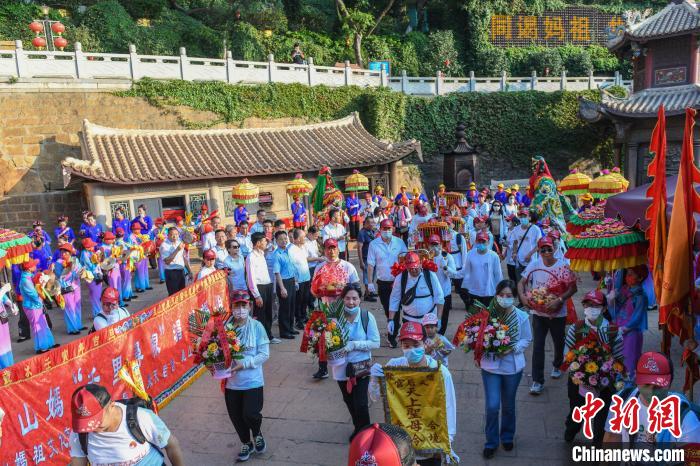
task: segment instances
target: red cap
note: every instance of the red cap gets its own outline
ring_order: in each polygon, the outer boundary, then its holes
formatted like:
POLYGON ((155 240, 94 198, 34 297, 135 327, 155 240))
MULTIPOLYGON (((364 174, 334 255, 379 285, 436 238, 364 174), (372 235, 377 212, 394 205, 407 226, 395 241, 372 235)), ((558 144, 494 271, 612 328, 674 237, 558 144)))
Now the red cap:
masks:
POLYGON ((518 217, 525 216, 529 216, 529 211, 527 209, 523 208, 518 211, 518 217))
POLYGON ((393 221, 390 219, 385 219, 380 222, 380 229, 386 229, 393 228, 393 221))
POLYGON ((488 220, 488 216, 482 215, 484 216, 478 216, 474 218, 474 223, 478 223, 476 222, 482 223, 486 223, 488 220))
POLYGON ((58 249, 61 251, 66 251, 70 253, 71 254, 73 254, 75 251, 73 247, 70 243, 65 243, 61 245, 60 245, 58 249))
POLYGON ((416 252, 411 251, 406 254, 405 259, 405 264, 407 268, 415 268, 420 267, 421 264, 420 257, 416 252))
POLYGON ((29 270, 33 267, 37 266, 39 264, 39 260, 35 259, 31 259, 26 262, 22 264, 23 271, 24 270, 29 270))
POLYGON ((479 243, 485 243, 489 241, 489 237, 488 233, 484 231, 480 231, 476 236, 476 242, 479 243))
POLYGON ((94 385, 80 387, 73 395, 71 401, 72 424, 73 432, 80 433, 92 432, 99 428, 102 420, 104 408, 96 397, 88 387, 97 387, 104 390, 104 388, 94 385))
POLYGON ((392 438, 375 423, 359 432, 353 439, 350 445, 348 460, 348 466, 401 466, 401 456, 392 438))
POLYGON ((560 234, 559 230, 553 229, 549 231, 547 235, 548 236, 554 239, 560 239, 561 237, 561 232, 560 234))
POLYGON ((417 341, 423 341, 423 332, 422 325, 419 323, 408 321, 402 325, 398 336, 400 340, 409 339, 417 341))
POLYGON ((203 230, 204 234, 206 234, 212 232, 213 232, 213 226, 210 224, 208 223, 204 225, 203 230))
POLYGON ((432 244, 439 244, 441 243, 441 239, 439 235, 437 234, 431 234, 429 238, 429 243, 432 244))
POLYGON ((157 225, 162 225, 164 223, 164 219, 159 217, 155 219, 154 223, 157 225))
POLYGON ((90 238, 84 238, 81 243, 83 247, 84 248, 89 249, 87 248, 95 247, 97 244, 90 238))
POLYGON ((123 236, 125 233, 124 229, 120 227, 119 226, 116 230, 116 235, 121 236, 123 236))
POLYGON ((637 385, 648 384, 660 386, 664 387, 670 385, 672 376, 670 365, 668 360, 663 354, 655 352, 646 352, 641 355, 637 363, 635 381, 637 385))
MULTIPOLYGON (((106 240, 115 240, 115 236, 114 233, 107 231, 109 232, 105 232, 103 236, 103 241, 106 240)), ((122 231, 123 233, 123 230, 122 231)))
POLYGON ((107 287, 103 292, 101 298, 101 303, 119 303, 119 292, 115 288, 111 287, 107 287))
POLYGON ((251 298, 248 292, 244 290, 237 290, 232 293, 231 300, 232 303, 243 302, 250 302, 251 298))
POLYGON ((599 290, 595 289, 588 292, 583 298, 581 302, 584 303, 590 303, 596 305, 603 305, 605 302, 605 297, 603 293, 599 290))
POLYGON ((131 230, 134 231, 141 231, 142 229, 142 227, 140 223, 139 222, 135 222, 131 224, 131 230))
POLYGON ((553 247, 553 242, 552 238, 548 236, 544 236, 538 240, 537 247, 540 248, 547 246, 553 247))
POLYGON ((330 238, 329 238, 324 241, 323 246, 325 248, 336 248, 338 247, 338 243, 336 239, 330 238))
POLYGON ((176 222, 178 222, 183 221, 183 217, 181 216, 176 216, 175 218, 176 222))
POLYGON ((203 259, 206 260, 216 259, 216 252, 210 248, 203 253, 203 259))

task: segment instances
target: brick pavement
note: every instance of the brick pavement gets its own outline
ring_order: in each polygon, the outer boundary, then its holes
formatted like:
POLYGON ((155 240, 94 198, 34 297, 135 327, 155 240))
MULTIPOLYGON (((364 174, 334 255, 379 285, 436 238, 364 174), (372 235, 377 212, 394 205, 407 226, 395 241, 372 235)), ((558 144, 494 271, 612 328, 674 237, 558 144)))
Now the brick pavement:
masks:
MULTIPOLYGON (((265 365, 265 399, 262 430, 268 443, 268 452, 249 461, 253 464, 274 466, 291 465, 340 466, 346 464, 347 440, 352 430, 350 419, 336 382, 331 379, 316 381, 310 377, 317 365, 307 356, 298 351, 300 338, 271 346, 271 358, 265 365)), ((480 456, 483 446, 484 404, 483 387, 479 371, 474 365, 472 357, 457 351, 449 359, 456 390, 458 432, 453 445, 465 465, 502 465, 517 466, 549 464, 555 465, 568 464, 569 448, 563 440, 563 423, 568 410, 565 378, 546 381, 544 393, 536 398, 527 393, 531 382, 529 349, 527 363, 517 396, 518 419, 514 451, 509 452, 499 449, 492 460, 486 461, 480 456)), ((215 466, 232 464, 240 446, 227 413, 218 382, 205 374, 160 413, 182 443, 187 465, 215 466)), ((166 296, 165 287, 158 284, 151 270, 153 290, 140 296, 129 308, 132 313, 166 296)), ((54 333, 59 343, 70 341, 60 312, 53 309, 54 333)), ((382 348, 372 353, 377 363, 401 355, 400 349, 392 349, 382 340, 382 348)), ((464 310, 456 293, 452 301, 457 304, 446 336, 452 337, 464 310)), ((12 345, 16 361, 33 356, 31 341, 12 345)), ((644 350, 658 350, 660 341, 659 331, 652 329, 645 335, 644 350)), ((386 326, 386 320, 379 303, 365 303, 374 314, 382 334, 386 326)), ((594 285, 587 274, 583 274, 577 299, 594 285)), ((370 408, 372 421, 383 422, 383 413, 379 403, 370 408)), ((683 369, 676 363, 675 389, 682 385, 683 369)), ((552 345, 548 340, 546 364, 552 364, 552 345)), ((83 305, 84 324, 89 327, 89 309, 83 305)), ((650 327, 657 321, 658 312, 649 312, 650 327)), ((680 353, 677 343, 673 352, 674 361, 679 361, 680 353)), ((12 330, 16 335, 16 325, 13 321, 12 330)), ((82 296, 88 296, 85 288, 82 296)))

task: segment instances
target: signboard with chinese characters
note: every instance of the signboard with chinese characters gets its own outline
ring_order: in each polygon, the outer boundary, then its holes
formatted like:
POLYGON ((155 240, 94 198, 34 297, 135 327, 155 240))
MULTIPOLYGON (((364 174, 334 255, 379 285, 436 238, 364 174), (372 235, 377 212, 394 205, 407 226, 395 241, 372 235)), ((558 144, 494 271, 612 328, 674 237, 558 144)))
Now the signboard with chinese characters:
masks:
POLYGON ((147 393, 162 407, 197 378, 204 370, 201 366, 193 364, 188 327, 188 316, 194 308, 228 306, 227 280, 225 272, 221 271, 208 276, 177 293, 111 326, 86 336, 46 353, 18 363, 0 371, 0 407, 6 414, 2 423, 2 446, 0 450, 0 464, 67 464, 70 460, 69 437, 71 433, 71 395, 80 385, 95 383, 105 386, 115 399, 134 396, 129 387, 117 376, 119 369, 129 361, 138 360, 147 393))
POLYGON ((382 392, 384 403, 386 422, 403 427, 411 436, 413 445, 417 453, 424 455, 430 455, 438 453, 445 455, 451 455, 451 449, 447 426, 446 397, 443 377, 440 369, 385 366, 382 387, 382 392))
POLYGON ((654 70, 654 82, 656 86, 662 86, 684 84, 687 82, 687 66, 676 66, 678 67, 662 68, 654 70))
POLYGON ((490 19, 490 28, 489 32, 490 42, 494 45, 504 47, 521 47, 534 45, 547 46, 559 46, 567 44, 580 45, 605 45, 607 41, 620 33, 625 24, 621 16, 605 13, 593 8, 577 7, 570 7, 562 10, 550 11, 538 16, 522 14, 516 15, 492 15, 490 19))

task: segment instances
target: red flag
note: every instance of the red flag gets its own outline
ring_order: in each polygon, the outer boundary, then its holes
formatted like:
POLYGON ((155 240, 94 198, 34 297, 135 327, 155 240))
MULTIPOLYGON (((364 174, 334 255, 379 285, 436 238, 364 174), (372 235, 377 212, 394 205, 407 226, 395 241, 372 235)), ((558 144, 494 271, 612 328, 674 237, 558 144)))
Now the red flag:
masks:
POLYGON ((694 266, 693 243, 696 226, 693 214, 700 211, 700 196, 695 192, 693 183, 700 183, 700 172, 694 164, 693 138, 696 110, 689 107, 686 111, 686 118, 680 165, 674 200, 674 205, 669 226, 667 248, 664 260, 662 292, 659 301, 659 323, 666 323, 669 333, 679 336, 681 343, 692 334, 693 326, 690 317, 690 306, 694 288, 694 266))
POLYGON ((655 293, 657 300, 661 297, 662 291, 664 258, 666 253, 668 228, 666 214, 667 206, 666 183, 666 126, 664 105, 660 105, 658 112, 657 123, 652 133, 649 149, 654 156, 647 169, 647 176, 654 178, 645 195, 653 200, 646 212, 646 218, 650 223, 645 236, 649 240, 648 259, 649 269, 653 280, 655 293))

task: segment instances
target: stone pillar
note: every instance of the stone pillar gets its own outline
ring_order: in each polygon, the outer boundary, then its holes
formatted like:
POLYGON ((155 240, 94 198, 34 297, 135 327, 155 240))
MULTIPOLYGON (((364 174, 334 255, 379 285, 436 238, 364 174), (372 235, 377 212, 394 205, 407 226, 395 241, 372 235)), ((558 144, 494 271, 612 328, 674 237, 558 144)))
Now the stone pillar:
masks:
POLYGON ((435 95, 439 96, 441 92, 441 73, 439 69, 436 73, 435 90, 435 95))
POLYGON ((593 69, 590 69, 588 75, 588 89, 591 90, 594 88, 594 73, 593 69))
POLYGON ((533 70, 531 76, 531 80, 530 89, 532 90, 536 90, 537 84, 537 74, 536 70, 533 70))
POLYGON ((88 203, 88 209, 94 213, 98 224, 104 225, 111 224, 112 220, 108 202, 106 201, 103 188, 99 183, 84 183, 83 186, 85 197, 88 203))
POLYGON ((407 72, 406 70, 402 70, 401 73, 401 91, 403 94, 407 94, 408 81, 407 72))
POLYGON ((138 56, 136 52, 136 48, 134 44, 129 44, 129 58, 130 72, 131 80, 134 81, 139 78, 137 74, 138 60, 138 56))
POLYGON ((500 86, 500 91, 504 92, 506 91, 507 73, 505 70, 503 70, 501 75, 500 86))
POLYGON ((180 79, 185 80, 187 80, 187 68, 188 66, 186 53, 186 49, 185 47, 181 47, 179 48, 180 60, 180 79))
POLYGON ((476 90, 476 86, 475 73, 474 71, 470 71, 469 74, 469 91, 471 92, 475 92, 476 90))
POLYGON ((82 45, 80 42, 76 42, 75 45, 74 58, 76 75, 76 79, 81 79, 82 77, 80 68, 84 61, 84 55, 82 49, 82 45))
POLYGON ((637 183, 637 177, 638 151, 639 143, 627 143, 627 160, 625 166, 625 177, 629 180, 630 184, 629 189, 636 187, 637 183))
POLYGON ((561 72, 560 90, 566 90, 567 80, 567 73, 565 69, 561 72))
POLYGON ((308 85, 313 87, 314 83, 314 79, 313 81, 314 73, 314 62, 313 57, 309 57, 308 60, 307 70, 308 76, 308 85))
POLYGON ((268 82, 271 83, 273 82, 274 74, 274 68, 275 64, 274 59, 274 55, 269 53, 268 58, 268 82))
POLYGON ((15 40, 15 54, 16 72, 18 78, 29 77, 29 73, 27 67, 28 64, 21 40, 15 40))
POLYGON ((234 82, 233 75, 235 68, 232 57, 232 53, 229 49, 226 53, 226 73, 227 83, 231 83, 234 82))
POLYGON ((395 196, 399 192, 400 180, 400 168, 402 165, 401 161, 397 161, 389 163, 389 183, 387 195, 390 193, 395 196))
POLYGON ((344 61, 344 80, 345 86, 349 86, 351 83, 351 79, 352 71, 349 60, 344 61))

